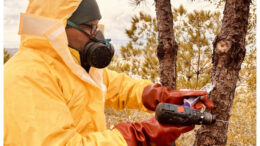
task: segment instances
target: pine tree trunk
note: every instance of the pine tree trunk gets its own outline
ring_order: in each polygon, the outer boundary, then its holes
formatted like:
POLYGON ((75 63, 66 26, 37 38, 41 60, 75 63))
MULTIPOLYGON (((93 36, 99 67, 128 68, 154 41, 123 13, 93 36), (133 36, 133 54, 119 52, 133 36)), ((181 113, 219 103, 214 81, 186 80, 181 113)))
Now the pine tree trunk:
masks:
MULTIPOLYGON (((230 110, 232 106, 237 81, 239 77, 239 72, 241 68, 241 65, 244 59, 246 50, 245 49, 245 37, 247 32, 248 20, 249 8, 251 0, 226 0, 226 3, 224 11, 224 16, 222 22, 222 27, 220 32, 215 39, 213 43, 214 50, 212 59, 213 63, 212 76, 212 81, 215 86, 214 90, 211 93, 210 97, 215 104, 215 108, 210 112, 215 115, 216 115, 218 120, 229 121, 230 115, 230 110)), ((228 122, 221 122, 217 121, 214 125, 208 126, 202 126, 198 131, 196 135, 195 146, 214 145, 223 146, 221 145, 226 145, 227 141, 228 122)))
POLYGON ((160 81, 162 85, 171 87, 172 89, 176 89, 176 64, 177 52, 178 46, 175 40, 174 32, 173 27, 173 15, 172 13, 170 0, 155 0, 156 14, 157 18, 158 34, 158 43, 157 54, 159 62, 160 81))

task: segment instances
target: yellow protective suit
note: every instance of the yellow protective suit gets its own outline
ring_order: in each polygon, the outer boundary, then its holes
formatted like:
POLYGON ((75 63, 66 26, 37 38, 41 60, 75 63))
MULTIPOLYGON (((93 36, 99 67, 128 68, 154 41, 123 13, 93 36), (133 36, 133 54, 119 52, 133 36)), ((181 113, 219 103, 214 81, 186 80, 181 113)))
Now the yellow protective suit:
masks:
POLYGON ((21 15, 20 27, 19 32, 21 36, 21 44, 19 50, 4 66, 4 145, 11 145, 27 146, 50 145, 65 145, 69 146, 86 145, 97 145, 102 146, 107 145, 112 146, 127 145, 124 139, 119 131, 106 129, 104 110, 105 106, 117 109, 128 108, 133 108, 145 110, 141 98, 142 91, 145 86, 152 83, 146 80, 134 80, 123 74, 119 74, 107 69, 102 70, 91 68, 89 74, 81 67, 75 58, 77 54, 73 56, 69 48, 65 31, 66 20, 72 15, 81 1, 77 0, 30 0, 26 13, 21 15))

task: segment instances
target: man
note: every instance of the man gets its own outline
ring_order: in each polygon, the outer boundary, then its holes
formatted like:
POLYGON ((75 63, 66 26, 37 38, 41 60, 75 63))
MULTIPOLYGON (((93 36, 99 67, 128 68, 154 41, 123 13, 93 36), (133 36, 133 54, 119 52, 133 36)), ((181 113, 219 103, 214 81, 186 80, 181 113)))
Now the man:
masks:
MULTIPOLYGON (((47 145, 65 145, 69 146, 84 145, 109 145, 113 146, 122 145, 148 145, 152 144, 161 145, 169 145, 183 133, 192 130, 195 126, 177 126, 161 125, 152 117, 144 121, 136 123, 127 122, 116 125, 114 129, 110 130, 105 127, 104 107, 111 107, 119 110, 125 108, 133 108, 152 112, 159 102, 167 102, 175 104, 183 104, 183 98, 197 96, 206 95, 207 93, 203 91, 175 91, 147 80, 135 80, 130 78, 124 74, 119 74, 104 68, 108 64, 113 55, 113 49, 109 42, 103 38, 101 34, 97 31, 96 26, 101 17, 98 7, 95 0, 75 0, 71 1, 55 0, 30 0, 26 13, 21 15, 21 22, 19 32, 21 36, 21 45, 18 52, 5 64, 4 71, 4 145, 24 145, 28 146, 47 145)), ((205 96, 203 101, 206 106, 212 108, 214 104, 205 96)), ((198 103, 194 108, 200 109, 202 104, 198 103)))

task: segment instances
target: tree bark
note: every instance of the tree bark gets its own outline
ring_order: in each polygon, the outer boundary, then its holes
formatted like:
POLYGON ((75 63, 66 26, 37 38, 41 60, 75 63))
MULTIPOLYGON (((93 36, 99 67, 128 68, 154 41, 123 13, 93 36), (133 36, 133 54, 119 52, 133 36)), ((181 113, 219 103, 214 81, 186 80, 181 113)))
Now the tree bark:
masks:
POLYGON ((155 0, 156 14, 157 18, 158 34, 158 40, 157 55, 159 62, 160 81, 162 85, 170 87, 173 89, 176 89, 176 75, 177 77, 176 70, 176 64, 177 52, 178 46, 176 41, 175 40, 174 32, 173 27, 173 17, 170 0, 155 0))
POLYGON ((248 22, 249 8, 251 0, 226 0, 224 12, 224 16, 222 22, 222 27, 220 33, 216 37, 213 43, 214 51, 212 60, 213 62, 212 75, 211 79, 215 87, 211 93, 210 97, 215 104, 215 108, 212 110, 205 110, 217 116, 217 120, 224 120, 222 121, 217 121, 214 125, 206 126, 201 126, 196 135, 195 146, 214 145, 223 146, 221 145, 226 145, 227 141, 228 122, 223 121, 229 121, 230 115, 230 111, 233 102, 236 86, 237 81, 239 77, 239 72, 241 68, 241 65, 244 59, 246 50, 245 47, 245 38, 247 31, 248 22))

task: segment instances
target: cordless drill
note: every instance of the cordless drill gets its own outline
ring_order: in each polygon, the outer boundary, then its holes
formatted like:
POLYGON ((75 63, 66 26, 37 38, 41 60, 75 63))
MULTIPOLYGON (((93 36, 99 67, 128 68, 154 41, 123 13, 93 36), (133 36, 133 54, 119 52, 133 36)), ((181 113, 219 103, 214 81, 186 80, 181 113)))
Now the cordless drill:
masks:
POLYGON ((182 125, 209 125, 215 123, 216 119, 216 116, 209 113, 205 112, 202 113, 201 111, 194 109, 191 108, 187 106, 176 105, 167 103, 159 103, 156 108, 155 114, 156 118, 159 122, 163 124, 182 125))

